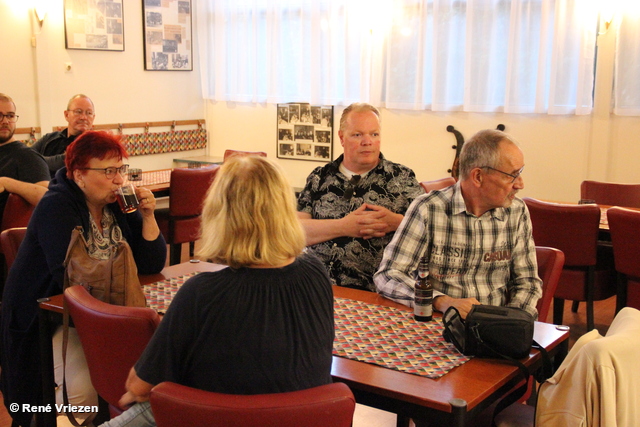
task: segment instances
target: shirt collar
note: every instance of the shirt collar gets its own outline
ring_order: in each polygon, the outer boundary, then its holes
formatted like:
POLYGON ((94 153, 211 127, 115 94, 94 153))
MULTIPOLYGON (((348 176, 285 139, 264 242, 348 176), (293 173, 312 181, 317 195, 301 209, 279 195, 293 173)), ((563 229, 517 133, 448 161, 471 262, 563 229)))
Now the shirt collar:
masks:
MULTIPOLYGON (((452 207, 452 214, 455 215, 463 213, 473 216, 473 214, 467 211, 465 202, 461 192, 460 185, 459 181, 453 186, 453 193, 451 205, 452 207)), ((486 212, 481 216, 489 215, 493 218, 500 220, 504 220, 506 213, 505 207, 498 207, 490 210, 486 212)))

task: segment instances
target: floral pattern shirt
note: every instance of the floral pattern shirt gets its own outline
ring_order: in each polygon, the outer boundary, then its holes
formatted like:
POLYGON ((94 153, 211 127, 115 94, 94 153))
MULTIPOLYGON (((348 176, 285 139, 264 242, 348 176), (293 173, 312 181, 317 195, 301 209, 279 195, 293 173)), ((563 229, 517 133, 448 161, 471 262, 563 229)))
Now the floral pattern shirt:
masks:
MULTIPOLYGON (((346 199, 344 195, 351 185, 348 178, 339 170, 344 155, 324 166, 314 169, 307 179, 306 185, 298 197, 298 210, 311 214, 312 219, 340 219, 366 203, 384 207, 395 213, 404 214, 413 200, 424 192, 411 169, 399 164, 387 161, 381 153, 378 165, 361 178, 354 188, 352 197, 346 199)), ((382 258, 383 249, 391 240, 393 233, 389 233, 383 237, 370 239, 356 238, 344 236, 310 246, 307 250, 312 252, 321 259, 327 268, 333 281, 338 285, 374 291, 373 276, 382 258)))

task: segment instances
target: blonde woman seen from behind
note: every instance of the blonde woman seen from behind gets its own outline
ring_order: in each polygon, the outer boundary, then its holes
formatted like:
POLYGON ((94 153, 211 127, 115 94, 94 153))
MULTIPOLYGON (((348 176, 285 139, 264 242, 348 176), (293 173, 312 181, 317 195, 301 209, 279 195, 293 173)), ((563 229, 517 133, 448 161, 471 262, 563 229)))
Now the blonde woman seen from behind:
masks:
POLYGON ((322 263, 312 255, 303 254, 305 239, 295 208, 293 191, 279 166, 262 157, 236 157, 224 163, 208 193, 203 210, 199 257, 230 266, 217 272, 201 273, 187 281, 177 293, 153 338, 131 372, 120 404, 135 403, 132 407, 103 426, 154 426, 155 422, 148 400, 150 390, 160 382, 169 381, 204 390, 233 394, 257 394, 295 391, 331 383, 331 357, 334 334, 332 289, 328 275, 322 263))

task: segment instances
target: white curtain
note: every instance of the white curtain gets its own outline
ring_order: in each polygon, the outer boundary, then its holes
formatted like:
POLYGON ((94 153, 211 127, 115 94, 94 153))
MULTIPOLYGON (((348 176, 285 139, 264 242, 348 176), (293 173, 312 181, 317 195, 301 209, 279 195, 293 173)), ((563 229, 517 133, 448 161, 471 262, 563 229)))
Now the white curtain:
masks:
POLYGON ((590 114, 592 106, 593 78, 597 13, 585 13, 595 0, 198 0, 197 14, 205 97, 213 100, 247 102, 309 102, 315 104, 345 105, 355 101, 364 101, 389 108, 442 111, 572 114, 590 114))
POLYGON ((616 53, 616 61, 614 77, 614 93, 613 97, 614 107, 614 113, 618 115, 640 116, 640 5, 636 3, 629 3, 627 9, 622 11, 618 27, 616 53))

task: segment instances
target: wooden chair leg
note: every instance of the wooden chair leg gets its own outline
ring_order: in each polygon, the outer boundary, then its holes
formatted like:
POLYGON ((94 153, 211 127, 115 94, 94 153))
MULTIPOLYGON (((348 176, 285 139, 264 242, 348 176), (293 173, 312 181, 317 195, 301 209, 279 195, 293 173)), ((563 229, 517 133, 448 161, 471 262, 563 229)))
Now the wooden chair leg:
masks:
POLYGON ((593 308, 595 280, 595 266, 590 266, 587 271, 586 289, 587 318, 587 332, 592 330, 595 328, 594 321, 594 308, 593 308))
POLYGON ((563 299, 559 298, 554 298, 553 301, 553 323, 557 325, 561 325, 563 321, 564 301, 563 299))
POLYGON ((573 301, 572 304, 571 310, 573 313, 577 313, 579 308, 579 301, 573 301))
POLYGON ((171 244, 170 247, 170 265, 180 264, 181 260, 181 249, 182 245, 180 244, 171 244))
POLYGON ((627 276, 623 274, 618 272, 617 275, 617 281, 616 304, 616 314, 623 308, 627 305, 627 293, 628 281, 627 276))
POLYGON ((593 301, 587 301, 587 332, 592 330, 595 328, 594 321, 594 308, 593 301))

